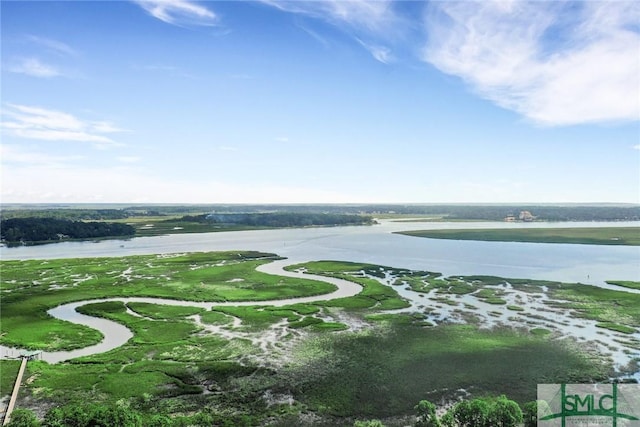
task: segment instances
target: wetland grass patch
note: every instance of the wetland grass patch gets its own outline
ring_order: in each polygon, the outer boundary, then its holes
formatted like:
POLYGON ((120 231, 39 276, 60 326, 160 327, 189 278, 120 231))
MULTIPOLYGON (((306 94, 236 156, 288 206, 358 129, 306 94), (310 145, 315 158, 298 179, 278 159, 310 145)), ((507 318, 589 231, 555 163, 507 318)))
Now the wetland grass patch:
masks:
POLYGON ((19 368, 21 362, 18 360, 0 360, 0 397, 10 395, 12 391, 16 378, 19 368))
POLYGON ((590 227, 588 228, 507 228, 485 229, 457 229, 429 230, 398 232, 397 234, 419 237, 441 239, 513 242, 556 243, 611 245, 640 245, 640 227, 590 227))
POLYGON ((446 396, 454 390, 463 388, 475 395, 493 395, 506 394, 520 403, 535 399, 536 384, 552 381, 569 382, 590 382, 607 378, 608 366, 572 349, 569 343, 565 345, 509 329, 482 330, 470 325, 447 325, 427 328, 412 324, 405 315, 398 323, 391 317, 386 318, 386 327, 372 332, 332 335, 308 341, 300 351, 299 364, 286 372, 295 394, 312 409, 336 416, 373 416, 377 417, 406 414, 412 409, 417 396, 436 400, 446 396))
MULTIPOLYGON (((15 261, 0 261, 3 273, 0 283, 0 291, 8 290, 0 301, 2 320, 0 327, 0 343, 10 346, 46 350, 65 350, 81 348, 98 343, 102 338, 100 333, 90 328, 51 318, 45 311, 65 303, 106 297, 154 297, 198 301, 255 301, 315 295, 332 292, 336 287, 324 282, 275 276, 255 271, 256 266, 280 258, 274 255, 257 252, 217 252, 170 255, 152 255, 117 258, 103 258, 15 261), (239 277, 245 279, 240 282, 228 282, 239 277)), ((177 307, 162 310, 177 310, 177 307)))

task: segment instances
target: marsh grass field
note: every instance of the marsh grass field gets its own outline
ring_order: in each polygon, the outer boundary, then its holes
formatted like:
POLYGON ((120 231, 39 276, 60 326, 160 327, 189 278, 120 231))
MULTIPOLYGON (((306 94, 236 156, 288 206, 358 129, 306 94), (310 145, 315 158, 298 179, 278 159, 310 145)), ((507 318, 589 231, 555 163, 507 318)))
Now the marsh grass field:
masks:
MULTIPOLYGON (((312 419, 313 425, 352 426, 354 418, 383 418, 388 426, 403 424, 421 398, 444 404, 463 396, 506 395, 522 404, 535 399, 536 383, 605 381, 615 374, 613 361, 590 343, 574 339, 529 306, 536 298, 545 310, 568 313, 566 319, 592 324, 621 342, 608 341, 630 352, 640 348, 640 295, 576 284, 508 279, 487 276, 443 277, 437 273, 334 261, 319 261, 291 266, 287 269, 342 278, 362 285, 362 291, 353 297, 272 307, 260 303, 269 300, 330 293, 335 286, 324 282, 269 275, 254 269, 279 257, 257 252, 220 252, 104 258, 2 262, 1 344, 24 348, 54 350, 84 347, 102 339, 98 331, 48 317, 47 310, 63 303, 100 298, 142 296, 197 301, 256 301, 254 306, 214 306, 211 311, 195 306, 171 306, 142 302, 108 301, 80 306, 79 312, 120 322, 134 333, 128 343, 111 351, 56 364, 30 361, 19 406, 43 411, 53 406, 83 402, 128 405, 148 417, 159 414, 192 420, 196 413, 237 425, 302 425, 312 419)), ((18 363, 13 360, 0 360, 2 395, 9 393, 18 363)))
POLYGON ((400 232, 398 234, 427 238, 444 239, 513 242, 549 243, 587 244, 610 245, 640 245, 640 227, 590 227, 588 228, 554 228, 480 229, 432 230, 427 230, 400 232))

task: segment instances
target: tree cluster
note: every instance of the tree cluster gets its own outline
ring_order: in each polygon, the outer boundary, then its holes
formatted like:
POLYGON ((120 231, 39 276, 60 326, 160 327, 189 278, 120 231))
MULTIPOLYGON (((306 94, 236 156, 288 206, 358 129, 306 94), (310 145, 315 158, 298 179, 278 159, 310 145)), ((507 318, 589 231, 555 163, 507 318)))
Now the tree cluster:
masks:
POLYGON ((95 221, 102 220, 114 220, 127 218, 132 215, 125 211, 120 209, 86 209, 64 208, 51 208, 49 209, 11 209, 2 211, 2 219, 21 218, 33 217, 42 218, 51 218, 71 220, 91 220, 95 221))
POLYGON ((17 218, 7 219, 0 221, 0 237, 4 242, 11 243, 25 242, 23 243, 57 241, 67 239, 85 239, 92 238, 130 236, 134 235, 135 229, 129 225, 117 223, 72 221, 52 218, 43 218, 29 217, 27 218, 17 218))
POLYGON ((348 214, 311 213, 277 212, 275 213, 218 213, 203 215, 190 215, 184 216, 176 221, 186 222, 207 223, 225 225, 236 225, 262 227, 295 227, 318 226, 353 225, 372 224, 372 218, 367 216, 348 214))
MULTIPOLYGON (((249 416, 240 414, 221 416, 206 411, 187 416, 171 417, 158 413, 150 414, 138 411, 125 404, 70 404, 49 410, 42 421, 38 420, 33 412, 25 409, 16 409, 12 414, 8 427, 182 427, 214 426, 237 427, 255 425, 256 420, 249 416)), ((414 427, 535 427, 537 422, 537 405, 536 401, 525 404, 522 411, 517 402, 507 399, 504 395, 496 398, 483 398, 460 401, 441 417, 437 417, 435 404, 423 399, 415 406, 416 416, 414 427)), ((359 420, 354 422, 354 427, 385 427, 380 420, 359 420)))
POLYGON ((17 409, 12 413, 8 427, 209 427, 213 426, 228 427, 247 427, 256 425, 255 421, 250 415, 235 414, 223 416, 205 411, 186 416, 170 416, 158 413, 152 414, 141 412, 125 404, 70 404, 60 407, 53 408, 46 413, 43 420, 39 420, 31 410, 17 409))
MULTIPOLYGON (((443 415, 439 417, 436 412, 436 406, 428 400, 422 400, 415 406, 416 420, 413 427, 516 427, 520 426, 533 427, 537 426, 537 402, 530 402, 524 405, 522 410, 516 401, 510 400, 503 395, 496 398, 481 398, 460 401, 452 407, 443 415)), ((368 420, 366 421, 356 421, 353 427, 385 427, 380 420, 368 420)))

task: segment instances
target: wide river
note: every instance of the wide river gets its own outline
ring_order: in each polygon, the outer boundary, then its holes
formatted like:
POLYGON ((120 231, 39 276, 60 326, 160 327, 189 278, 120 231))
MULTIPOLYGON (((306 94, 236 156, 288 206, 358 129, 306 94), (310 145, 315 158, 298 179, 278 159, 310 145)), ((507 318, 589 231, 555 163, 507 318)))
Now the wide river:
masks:
POLYGON ((7 260, 116 256, 165 253, 231 250, 255 250, 275 253, 295 262, 315 260, 337 260, 372 263, 396 267, 442 272, 446 275, 467 275, 476 274, 587 283, 603 286, 605 280, 629 280, 640 281, 640 246, 621 246, 464 241, 420 238, 394 234, 393 231, 430 229, 563 227, 640 226, 640 222, 595 223, 591 222, 550 223, 458 222, 453 223, 381 221, 380 225, 341 227, 265 230, 174 235, 135 238, 128 240, 107 240, 95 242, 72 242, 12 248, 0 247, 0 259, 7 260))

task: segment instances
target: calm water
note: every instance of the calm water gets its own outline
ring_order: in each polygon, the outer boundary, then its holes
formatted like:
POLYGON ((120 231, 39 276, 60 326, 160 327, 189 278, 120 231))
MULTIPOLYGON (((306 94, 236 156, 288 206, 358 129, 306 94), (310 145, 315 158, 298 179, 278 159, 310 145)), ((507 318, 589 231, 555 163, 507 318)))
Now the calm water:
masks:
POLYGON ((0 247, 0 258, 4 260, 115 256, 200 251, 235 250, 256 250, 276 253, 295 261, 321 260, 325 259, 373 263, 396 267, 435 271, 448 275, 486 274, 505 277, 543 279, 603 285, 605 280, 640 280, 640 247, 618 246, 458 241, 419 238, 393 234, 394 231, 426 229, 517 227, 527 228, 540 227, 640 226, 640 222, 590 223, 533 223, 527 224, 499 223, 405 223, 384 221, 379 225, 371 226, 270 230, 175 235, 94 242, 69 242, 37 246, 12 248, 0 247))

